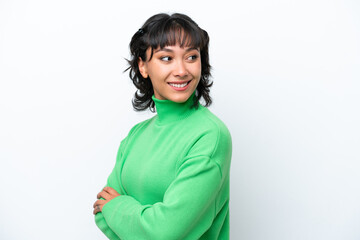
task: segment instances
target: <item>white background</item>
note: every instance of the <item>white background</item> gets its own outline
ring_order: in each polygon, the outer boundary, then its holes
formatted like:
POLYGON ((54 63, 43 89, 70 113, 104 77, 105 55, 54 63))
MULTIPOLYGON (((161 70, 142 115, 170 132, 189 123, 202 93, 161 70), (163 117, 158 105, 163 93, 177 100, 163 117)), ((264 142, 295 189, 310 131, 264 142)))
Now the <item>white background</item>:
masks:
POLYGON ((181 12, 187 14, 210 34, 210 53, 214 84, 212 91, 214 104, 209 108, 226 123, 233 137, 233 153, 231 173, 231 240, 322 240, 360 240, 360 128, 359 97, 360 85, 360 2, 355 0, 326 0, 278 1, 274 0, 236 1, 223 0, 214 2, 189 0, 175 1, 94 1, 84 0, 42 1, 0 0, 0 231, 0 238, 5 240, 36 239, 105 239, 94 223, 92 208, 96 195, 104 184, 113 166, 120 141, 134 124, 151 116, 151 113, 137 113, 132 110, 131 99, 135 90, 125 70, 130 38, 147 18, 158 12, 181 12))

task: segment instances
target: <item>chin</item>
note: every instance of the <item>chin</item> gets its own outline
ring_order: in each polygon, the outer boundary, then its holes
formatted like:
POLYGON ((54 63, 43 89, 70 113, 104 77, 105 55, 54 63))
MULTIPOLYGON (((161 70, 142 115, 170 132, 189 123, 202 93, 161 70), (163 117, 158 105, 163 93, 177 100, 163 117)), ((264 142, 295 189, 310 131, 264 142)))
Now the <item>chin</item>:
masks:
POLYGON ((191 95, 192 94, 186 93, 182 94, 175 94, 179 96, 173 96, 168 99, 174 102, 181 103, 182 103, 187 101, 191 95))

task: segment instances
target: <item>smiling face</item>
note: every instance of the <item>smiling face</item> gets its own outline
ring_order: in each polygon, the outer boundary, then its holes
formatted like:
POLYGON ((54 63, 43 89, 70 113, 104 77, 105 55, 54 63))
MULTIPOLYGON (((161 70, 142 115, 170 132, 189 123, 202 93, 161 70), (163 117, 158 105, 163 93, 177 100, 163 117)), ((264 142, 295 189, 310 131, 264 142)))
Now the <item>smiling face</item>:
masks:
POLYGON ((174 46, 166 46, 163 48, 154 49, 152 58, 150 60, 151 52, 151 48, 148 48, 146 54, 148 60, 144 61, 140 58, 138 62, 140 73, 145 78, 149 77, 153 86, 155 98, 162 100, 169 100, 180 103, 187 101, 188 99, 196 89, 201 77, 201 63, 200 52, 198 48, 186 47, 182 47, 178 44, 174 46))

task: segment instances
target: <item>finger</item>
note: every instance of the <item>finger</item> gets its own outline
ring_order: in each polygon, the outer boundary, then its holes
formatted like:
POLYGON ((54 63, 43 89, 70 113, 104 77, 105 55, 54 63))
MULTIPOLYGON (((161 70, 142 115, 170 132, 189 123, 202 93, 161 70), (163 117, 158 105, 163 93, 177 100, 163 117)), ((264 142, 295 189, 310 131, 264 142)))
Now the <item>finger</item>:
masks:
POLYGON ((110 187, 106 187, 102 190, 110 194, 111 195, 116 195, 114 196, 120 195, 117 191, 110 187))
POLYGON ((99 205, 103 205, 108 201, 104 200, 100 200, 102 199, 98 200, 93 204, 93 208, 97 208, 95 207, 99 205))
POLYGON ((105 199, 105 200, 110 198, 110 194, 105 191, 100 191, 102 192, 98 193, 97 197, 98 199, 102 198, 105 199))
POLYGON ((93 213, 94 215, 98 213, 99 212, 101 212, 103 207, 108 201, 102 200, 98 200, 94 203, 93 208, 94 206, 93 213))
POLYGON ((94 208, 93 213, 94 215, 97 214, 97 213, 102 211, 102 206, 98 205, 94 208))

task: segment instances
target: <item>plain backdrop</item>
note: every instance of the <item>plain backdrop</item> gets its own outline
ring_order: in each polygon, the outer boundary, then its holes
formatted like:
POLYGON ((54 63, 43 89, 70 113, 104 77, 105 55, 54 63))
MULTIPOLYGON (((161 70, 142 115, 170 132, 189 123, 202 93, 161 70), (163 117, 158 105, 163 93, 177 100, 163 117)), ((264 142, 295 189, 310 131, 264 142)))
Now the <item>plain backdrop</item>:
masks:
POLYGON ((92 205, 114 165, 118 145, 133 125, 152 116, 151 112, 137 113, 132 110, 131 100, 135 90, 124 70, 127 66, 125 59, 129 57, 128 46, 130 39, 148 17, 160 12, 187 14, 210 34, 210 58, 213 69, 213 81, 212 96, 215 103, 209 108, 229 127, 233 141, 233 155, 231 169, 231 240, 360 240, 360 112, 360 2, 355 0, 311 0, 197 1, 191 0, 173 1, 119 1, 69 0, 57 1, 35 0, 0 0, 0 239, 9 240, 33 239, 38 240, 105 239, 94 223, 92 205))

